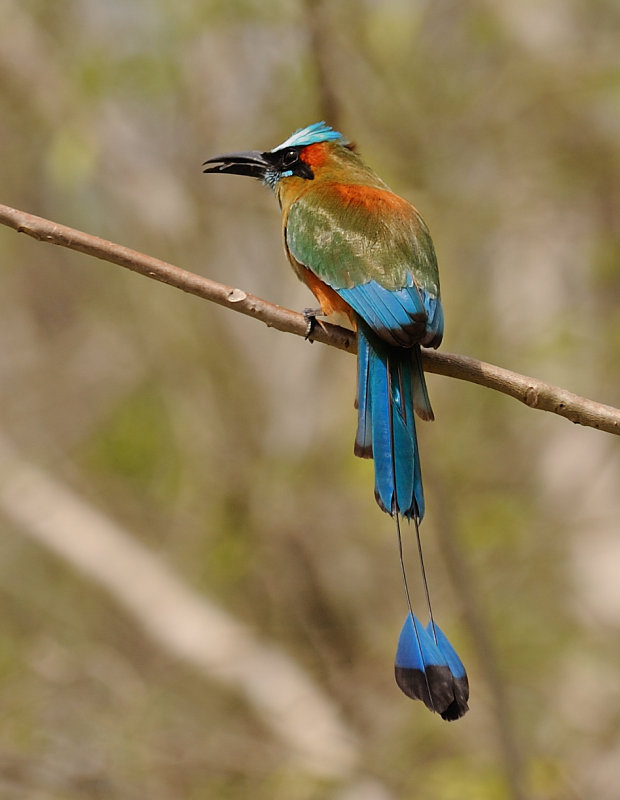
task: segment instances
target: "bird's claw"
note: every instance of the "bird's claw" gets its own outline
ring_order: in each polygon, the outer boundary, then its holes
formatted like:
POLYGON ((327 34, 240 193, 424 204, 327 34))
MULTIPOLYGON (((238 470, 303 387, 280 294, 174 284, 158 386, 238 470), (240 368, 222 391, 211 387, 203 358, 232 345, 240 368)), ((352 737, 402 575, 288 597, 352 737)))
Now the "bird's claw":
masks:
POLYGON ((311 337, 317 322, 317 316, 322 315, 322 309, 318 308, 304 308, 302 313, 306 322, 305 340, 312 342, 311 337))

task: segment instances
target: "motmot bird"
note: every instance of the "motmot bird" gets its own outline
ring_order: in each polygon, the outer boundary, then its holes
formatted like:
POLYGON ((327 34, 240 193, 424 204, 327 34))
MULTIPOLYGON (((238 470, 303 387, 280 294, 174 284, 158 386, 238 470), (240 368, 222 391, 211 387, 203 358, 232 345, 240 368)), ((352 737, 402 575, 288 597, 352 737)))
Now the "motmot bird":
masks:
POLYGON ((213 157, 204 163, 204 172, 237 174, 256 177, 272 189, 280 203, 285 251, 296 275, 311 289, 323 314, 345 313, 357 335, 358 359, 356 404, 358 415, 354 454, 374 460, 376 501, 396 521, 401 568, 409 610, 399 638, 395 663, 396 682, 404 693, 450 721, 459 718, 468 710, 469 687, 465 667, 432 615, 418 529, 425 509, 414 412, 425 421, 434 419, 422 367, 421 346, 437 348, 442 340, 444 323, 436 256, 429 230, 415 207, 392 191, 362 159, 348 139, 322 121, 300 129, 272 150, 240 152, 213 157), (430 620, 425 628, 413 613, 403 559, 399 517, 414 523, 430 620))

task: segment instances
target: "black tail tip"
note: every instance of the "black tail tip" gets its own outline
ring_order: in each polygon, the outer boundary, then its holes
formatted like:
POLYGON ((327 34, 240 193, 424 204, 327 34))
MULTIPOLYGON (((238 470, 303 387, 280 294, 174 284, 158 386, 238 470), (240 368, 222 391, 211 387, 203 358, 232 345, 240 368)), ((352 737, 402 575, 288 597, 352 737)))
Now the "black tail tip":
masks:
POLYGON ((439 714, 445 721, 453 721, 463 717, 468 710, 469 688, 467 675, 457 677, 451 672, 448 666, 442 665, 429 665, 423 670, 395 665, 395 671, 396 683, 404 694, 415 700, 421 700, 429 710, 439 714))
POLYGON ((452 721, 460 718, 468 711, 469 685, 466 670, 458 655, 439 626, 432 619, 425 628, 411 612, 405 620, 399 639, 395 662, 395 678, 400 689, 410 698, 422 701, 432 711, 439 714, 445 720, 452 721))

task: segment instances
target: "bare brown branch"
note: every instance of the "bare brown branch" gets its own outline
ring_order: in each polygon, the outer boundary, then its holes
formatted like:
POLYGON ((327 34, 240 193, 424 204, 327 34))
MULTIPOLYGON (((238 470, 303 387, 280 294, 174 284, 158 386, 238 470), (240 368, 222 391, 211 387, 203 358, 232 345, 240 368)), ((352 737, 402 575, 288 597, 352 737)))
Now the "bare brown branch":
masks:
MULTIPOLYGON (((306 334, 306 320, 302 314, 275 305, 242 290, 222 284, 126 247, 28 213, 0 204, 0 223, 39 240, 72 249, 118 265, 249 316, 255 317, 271 328, 301 336, 306 334)), ((465 356, 424 350, 424 366, 427 371, 475 383, 511 396, 532 408, 555 413, 575 423, 620 435, 620 410, 579 396, 559 387, 465 356)), ((355 335, 349 330, 327 323, 320 323, 313 333, 313 340, 350 352, 356 352, 355 335)))

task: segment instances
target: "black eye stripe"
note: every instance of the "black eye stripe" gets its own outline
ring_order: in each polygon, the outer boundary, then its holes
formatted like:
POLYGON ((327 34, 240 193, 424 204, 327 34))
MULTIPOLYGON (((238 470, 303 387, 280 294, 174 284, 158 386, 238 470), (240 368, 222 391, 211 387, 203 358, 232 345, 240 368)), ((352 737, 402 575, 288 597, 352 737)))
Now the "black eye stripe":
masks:
POLYGON ((281 177, 288 177, 295 176, 308 180, 312 180, 314 176, 312 168, 302 160, 300 153, 303 148, 299 147, 289 147, 283 150, 267 151, 261 154, 264 159, 272 165, 275 181, 280 180, 281 177))
POLYGON ((289 168, 295 164, 299 161, 299 153, 295 148, 290 148, 283 153, 281 162, 283 167, 289 168))

